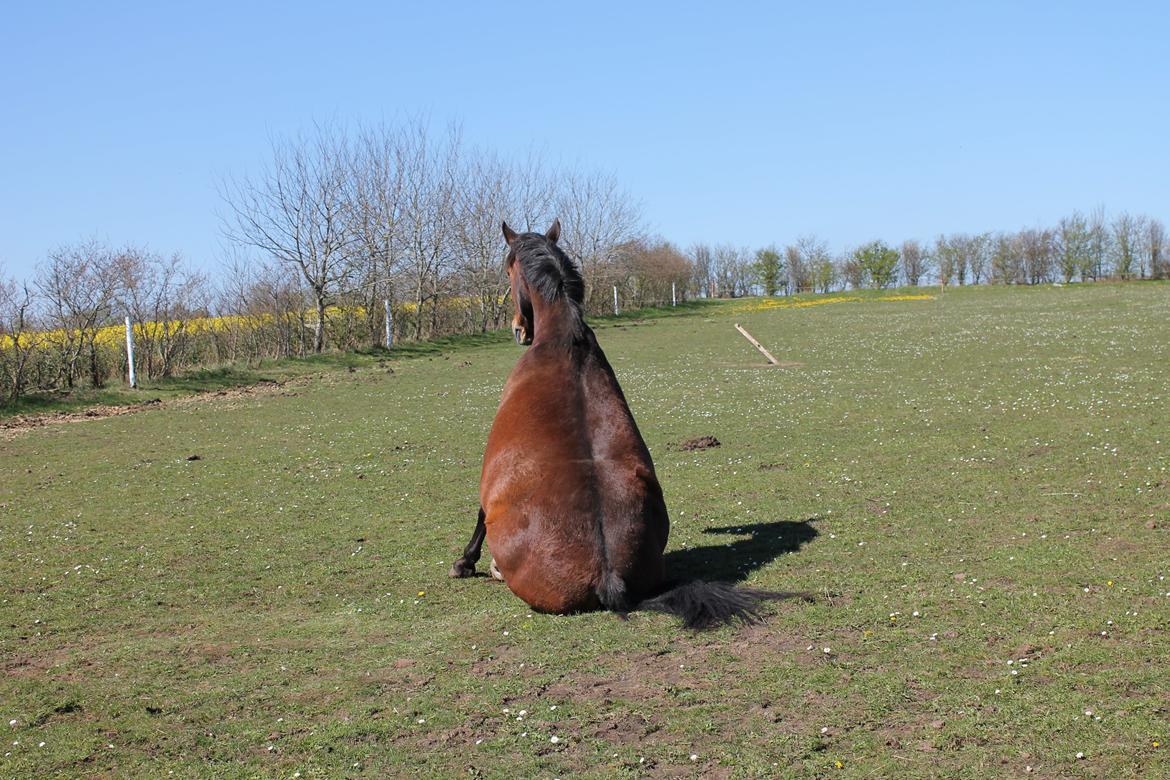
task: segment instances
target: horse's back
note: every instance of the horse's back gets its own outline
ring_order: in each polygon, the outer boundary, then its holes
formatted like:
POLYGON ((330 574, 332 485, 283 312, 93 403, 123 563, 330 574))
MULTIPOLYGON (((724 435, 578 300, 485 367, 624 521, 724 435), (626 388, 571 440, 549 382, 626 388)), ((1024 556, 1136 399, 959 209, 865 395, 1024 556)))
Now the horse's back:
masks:
POLYGON ((599 588, 615 576, 638 598, 657 586, 662 578, 662 553, 666 540, 666 511, 649 456, 608 365, 588 357, 584 365, 558 365, 559 352, 544 356, 528 353, 511 375, 489 438, 481 484, 481 495, 491 552, 511 590, 535 608, 552 612, 582 611, 600 607, 599 588))

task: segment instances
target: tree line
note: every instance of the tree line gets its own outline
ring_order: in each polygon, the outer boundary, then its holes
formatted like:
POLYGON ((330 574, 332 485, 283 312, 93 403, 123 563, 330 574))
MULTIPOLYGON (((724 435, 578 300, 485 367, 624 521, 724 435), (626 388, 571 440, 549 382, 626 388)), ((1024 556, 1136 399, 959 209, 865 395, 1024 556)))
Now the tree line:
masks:
POLYGON ((823 239, 809 235, 781 248, 775 245, 755 250, 730 246, 693 245, 686 254, 693 270, 688 294, 712 297, 734 297, 753 294, 769 295, 885 287, 898 285, 1035 284, 1170 278, 1170 262, 1165 225, 1154 217, 1121 213, 1109 219, 1100 207, 1087 214, 1077 211, 1050 227, 1024 229, 1012 232, 957 233, 940 235, 931 242, 908 240, 894 247, 878 239, 836 254, 823 239))
POLYGON ((954 234, 892 246, 879 239, 837 254, 815 235, 758 249, 699 243, 684 249, 648 232, 640 205, 608 173, 551 167, 535 156, 511 161, 465 143, 456 127, 437 134, 417 121, 344 132, 329 128, 274 143, 265 168, 222 183, 221 223, 231 251, 215 275, 195 269, 179 255, 85 241, 51 250, 28 281, 0 278, 0 400, 81 386, 100 387, 127 372, 122 318, 133 321, 138 374, 152 379, 173 375, 186 369, 382 344, 388 304, 394 340, 497 330, 510 318, 509 286, 501 268, 500 218, 525 229, 541 230, 558 215, 564 228, 560 244, 580 266, 587 283, 586 306, 591 313, 610 311, 614 287, 624 310, 694 298, 789 294, 902 284, 1019 284, 1169 277, 1164 225, 1153 217, 1075 213, 1052 226, 1005 233, 954 234))

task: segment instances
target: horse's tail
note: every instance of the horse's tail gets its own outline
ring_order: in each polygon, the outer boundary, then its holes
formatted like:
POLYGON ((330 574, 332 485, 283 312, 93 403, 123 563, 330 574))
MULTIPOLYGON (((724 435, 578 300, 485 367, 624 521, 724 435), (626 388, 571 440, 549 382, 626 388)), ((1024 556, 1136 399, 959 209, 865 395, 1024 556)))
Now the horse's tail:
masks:
POLYGON ((630 601, 624 580, 612 570, 607 569, 595 590, 597 596, 603 607, 625 618, 631 608, 630 601))
POLYGON ((637 604, 636 609, 666 613, 680 617, 686 629, 704 630, 737 622, 751 624, 759 622, 762 618, 762 606, 765 601, 798 598, 811 602, 812 596, 806 593, 770 591, 737 587, 731 583, 694 580, 673 586, 658 595, 637 604))

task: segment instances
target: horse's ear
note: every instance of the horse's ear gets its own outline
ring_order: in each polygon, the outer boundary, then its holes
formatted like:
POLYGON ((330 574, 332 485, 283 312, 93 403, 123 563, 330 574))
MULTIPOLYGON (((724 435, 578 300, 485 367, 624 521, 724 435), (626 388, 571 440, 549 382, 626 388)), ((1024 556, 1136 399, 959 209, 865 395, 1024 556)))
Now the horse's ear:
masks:
POLYGON ((506 221, 502 221, 502 229, 503 235, 508 246, 512 246, 518 235, 506 224, 506 221))
POLYGON ((558 240, 560 235, 561 229, 559 218, 555 218, 553 223, 546 233, 546 238, 551 242, 555 244, 558 240))

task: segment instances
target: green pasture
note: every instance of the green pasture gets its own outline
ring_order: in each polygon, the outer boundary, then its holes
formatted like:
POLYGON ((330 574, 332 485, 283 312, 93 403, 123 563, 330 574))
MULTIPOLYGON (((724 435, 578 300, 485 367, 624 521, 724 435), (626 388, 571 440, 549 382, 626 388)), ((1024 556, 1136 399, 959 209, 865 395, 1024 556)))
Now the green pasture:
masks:
POLYGON ((0 778, 92 777, 907 778, 1153 778, 1170 772, 1170 284, 1135 284, 1066 287, 927 289, 928 300, 850 301, 768 310, 756 299, 691 306, 674 315, 607 320, 597 330, 655 459, 673 521, 668 564, 673 574, 817 593, 816 603, 780 602, 764 624, 693 634, 658 614, 535 615, 497 581, 446 577, 475 524, 480 456, 503 383, 520 350, 502 336, 251 371, 282 383, 186 398, 179 392, 142 412, 0 435, 0 778), (773 368, 733 329, 738 321, 784 363, 773 368), (686 452, 681 442, 709 434, 722 446, 686 452))

